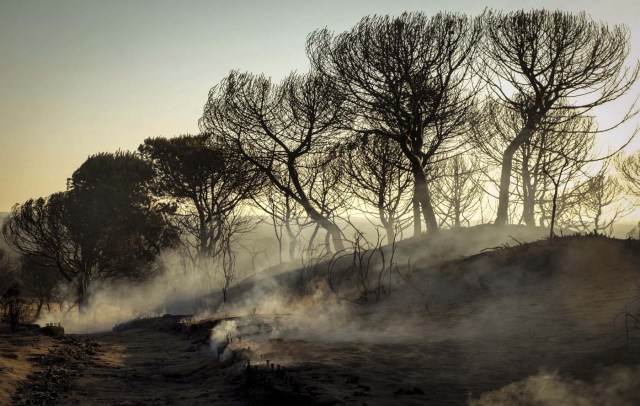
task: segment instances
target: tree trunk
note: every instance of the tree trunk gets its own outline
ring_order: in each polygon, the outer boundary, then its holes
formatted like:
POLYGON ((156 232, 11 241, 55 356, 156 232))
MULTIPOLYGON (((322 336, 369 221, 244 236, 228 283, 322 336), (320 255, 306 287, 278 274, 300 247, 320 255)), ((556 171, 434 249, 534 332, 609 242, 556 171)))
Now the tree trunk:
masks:
POLYGON ((554 230, 557 207, 557 199, 559 186, 559 182, 556 184, 554 181, 554 191, 552 205, 551 221, 550 226, 550 231, 549 238, 552 239, 554 238, 555 234, 554 230))
POLYGON ((421 224, 419 220, 419 213, 421 209, 428 233, 434 233, 439 229, 427 185, 427 179, 425 170, 429 157, 424 155, 421 151, 422 149, 422 133, 419 134, 412 134, 411 142, 401 142, 399 144, 404 154, 408 159, 411 164, 411 169, 414 179, 413 211, 414 217, 414 236, 421 234, 421 224))
POLYGON ((297 171, 295 167, 295 158, 289 157, 289 160, 287 164, 289 176, 297 194, 295 194, 291 191, 282 190, 301 205, 310 218, 331 234, 335 250, 340 251, 344 250, 344 245, 342 241, 340 229, 327 217, 321 214, 312 204, 304 191, 304 189, 300 183, 297 171))
POLYGON ((282 238, 283 234, 282 230, 282 226, 279 226, 280 230, 278 233, 278 226, 275 217, 272 217, 272 222, 274 230, 274 232, 278 245, 278 253, 279 263, 282 264, 283 262, 283 254, 282 256, 283 247, 282 238))
POLYGON ((384 207, 378 206, 379 217, 382 224, 385 229, 387 243, 391 244, 395 238, 395 234, 394 225, 392 221, 385 215, 384 207))
POLYGON ((428 233, 434 233, 438 231, 438 225, 434 210, 431 201, 430 195, 427 184, 426 176, 423 170, 414 170, 415 188, 415 192, 420 205, 428 233))
POLYGON ((294 260, 296 256, 295 252, 298 244, 297 237, 293 231, 292 232, 290 221, 286 219, 285 224, 285 229, 287 233, 289 240, 289 257, 290 261, 294 260))
POLYGON ((44 298, 41 297, 37 299, 36 312, 34 317, 36 320, 39 319, 43 305, 44 305, 44 298))
POLYGON ((208 235, 207 234, 207 226, 204 213, 200 209, 198 214, 199 228, 199 238, 198 251, 199 255, 206 255, 208 235))
POLYGON ((336 252, 343 251, 344 249, 344 245, 342 240, 342 236, 339 228, 331 221, 327 219, 320 220, 320 224, 330 235, 333 242, 334 248, 336 252))
POLYGON ((79 274, 76 283, 77 283, 76 287, 77 291, 77 302, 79 311, 83 312, 87 307, 88 303, 88 299, 89 277, 83 274, 79 274))
POLYGON ((455 157, 454 166, 454 174, 453 203, 453 214, 454 218, 453 224, 455 228, 461 227, 461 217, 462 215, 461 202, 462 194, 465 192, 462 190, 464 183, 460 178, 460 165, 462 165, 460 157, 455 157))
POLYGON ((461 227, 461 205, 460 200, 461 199, 457 198, 454 202, 454 227, 457 228, 461 227))
MULTIPOLYGON (((317 211, 306 201, 300 201, 300 203, 303 207, 311 219, 318 225, 324 229, 330 234, 336 251, 340 251, 344 250, 344 245, 342 241, 342 236, 340 230, 335 223, 330 220, 326 217, 321 214, 317 211)), ((316 230, 314 233, 315 238, 315 234, 316 230)))
POLYGON ((525 141, 529 139, 532 132, 528 127, 524 127, 506 149, 503 155, 498 203, 497 216, 494 224, 500 226, 506 225, 508 220, 509 196, 511 176, 513 164, 513 158, 517 150, 525 141))
POLYGON ((412 200, 413 212, 413 216, 414 222, 413 220, 414 230, 414 237, 421 235, 422 231, 422 223, 420 205, 419 200, 417 194, 416 188, 414 186, 414 194, 412 200))
POLYGON ((313 231, 308 243, 307 250, 310 251, 312 250, 313 246, 313 244, 317 235, 318 229, 319 231, 320 225, 317 223, 316 223, 313 231))
POLYGON ((330 239, 331 235, 332 234, 327 231, 325 235, 325 252, 328 254, 332 253, 331 248, 330 239))
POLYGON ((525 224, 530 227, 535 227, 535 219, 534 215, 535 211, 535 191, 531 183, 531 174, 529 170, 529 154, 523 154, 521 173, 523 186, 523 219, 525 224))

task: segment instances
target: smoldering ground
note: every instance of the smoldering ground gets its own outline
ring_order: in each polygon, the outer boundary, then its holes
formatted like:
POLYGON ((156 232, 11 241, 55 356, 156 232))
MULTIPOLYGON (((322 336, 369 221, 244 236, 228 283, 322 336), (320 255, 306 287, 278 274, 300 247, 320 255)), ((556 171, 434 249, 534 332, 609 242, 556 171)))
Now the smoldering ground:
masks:
MULTIPOLYGON (((238 362, 234 371, 241 375, 248 360, 253 366, 269 361, 295 371, 301 382, 323 381, 318 390, 335 399, 344 399, 346 381, 356 380, 369 388, 367 404, 406 403, 407 398, 422 404, 433 398, 444 404, 475 402, 489 404, 500 396, 514 398, 518 392, 517 404, 555 404, 553 399, 575 392, 576 405, 584 399, 610 399, 606 390, 610 368, 634 375, 640 362, 640 331, 625 323, 624 312, 638 312, 640 256, 637 243, 594 237, 568 238, 524 244, 528 236, 519 235, 517 228, 483 240, 481 228, 430 239, 408 240, 395 246, 394 267, 388 267, 393 247, 384 247, 387 270, 378 293, 381 265, 381 252, 371 255, 366 286, 355 272, 352 252, 315 261, 307 259, 297 266, 272 269, 249 276, 230 289, 226 304, 219 292, 211 293, 206 277, 188 279, 180 266, 149 284, 133 287, 96 290, 89 308, 81 317, 69 313, 66 319, 52 317, 43 321, 62 322, 68 330, 80 332, 111 328, 113 324, 142 316, 170 312, 197 313, 196 318, 225 319, 211 333, 212 352, 225 362, 238 362), (552 383, 554 395, 542 393, 542 386, 552 383), (427 395, 415 395, 415 387, 427 395)), ((621 386, 622 400, 636 395, 636 387, 621 386)))
MULTIPOLYGON (((263 362, 266 357, 280 364, 325 377, 354 374, 389 394, 413 393, 412 385, 437 395, 444 404, 466 403, 489 404, 497 399, 510 398, 512 404, 556 404, 561 395, 567 404, 611 404, 637 398, 640 387, 622 383, 615 389, 605 390, 615 377, 636 376, 640 353, 638 347, 639 331, 624 323, 626 313, 638 312, 640 257, 637 243, 594 237, 581 237, 504 247, 468 258, 425 267, 415 265, 411 277, 391 278, 393 286, 390 295, 362 302, 356 281, 347 277, 339 295, 326 284, 329 265, 315 271, 313 276, 305 280, 303 270, 252 283, 234 292, 236 299, 225 307, 229 315, 249 315, 234 319, 234 326, 224 324, 224 337, 231 340, 225 351, 251 348, 248 359, 252 364, 263 362)), ((340 384, 326 382, 325 389, 339 397, 340 384)), ((344 266, 334 265, 333 272, 349 272, 350 261, 345 259, 344 266)), ((219 346, 221 333, 214 329, 212 342, 219 346)), ((376 276, 376 261, 372 261, 372 279, 376 276)), ((389 398, 377 397, 381 405, 389 398)), ((375 399, 367 399, 367 404, 376 404, 375 399)), ((409 271, 399 266, 398 273, 409 271)))
MULTIPOLYGON (((174 314, 193 314, 208 311, 208 297, 217 290, 220 283, 220 273, 214 264, 201 264, 196 267, 177 252, 165 251, 160 259, 163 271, 150 280, 142 282, 114 281, 95 281, 90 287, 87 304, 81 309, 73 305, 73 285, 60 286, 63 290, 60 296, 70 298, 64 306, 53 306, 50 311, 45 311, 37 322, 42 325, 46 323, 61 323, 69 333, 89 333, 110 330, 116 324, 137 318, 159 316, 167 313, 174 314), (64 289, 70 291, 65 294, 64 289)), ((253 273, 250 268, 246 273, 253 273)), ((245 273, 238 273, 239 278, 245 273)), ((248 262, 253 258, 247 258, 248 262)))
MULTIPOLYGON (((253 311, 253 307, 264 307, 268 311, 269 303, 274 302, 273 310, 291 305, 301 299, 301 295, 331 297, 322 292, 324 282, 316 272, 322 272, 320 265, 331 257, 320 250, 303 253, 308 258, 275 266, 271 266, 276 255, 274 238, 266 238, 266 231, 262 231, 243 244, 254 248, 250 251, 245 249, 238 255, 235 282, 242 281, 230 290, 230 303, 224 304, 219 290, 221 283, 220 269, 214 263, 206 263, 194 267, 182 252, 166 251, 158 259, 164 271, 151 280, 141 283, 102 281, 94 281, 90 288, 88 305, 81 311, 68 305, 73 302, 73 286, 64 286, 60 296, 70 298, 63 309, 53 307, 41 315, 39 323, 62 323, 69 332, 86 333, 110 329, 114 324, 134 318, 172 313, 199 314, 204 316, 229 313, 230 309, 237 308, 246 313, 253 311), (251 291, 255 305, 246 302, 246 291, 251 291), (307 283, 312 279, 317 286, 301 288, 300 283, 307 283)), ((425 250, 420 241, 407 240, 397 246, 396 264, 406 267, 407 261, 413 262, 413 268, 428 266, 444 260, 474 253, 484 248, 516 241, 529 241, 540 237, 544 231, 531 231, 523 227, 513 227, 507 231, 498 231, 490 227, 476 227, 471 231, 462 233, 443 230, 439 238, 430 242, 430 248, 425 250)), ((375 233, 372 229, 368 232, 370 239, 375 240, 375 233)), ((421 298, 412 305, 419 308, 421 298)), ((340 263, 348 262, 349 258, 343 258, 340 263)))
POLYGON ((497 405, 496 406, 519 404, 524 405, 552 405, 567 406, 571 405, 592 406, 602 406, 609 405, 630 406, 640 404, 640 389, 638 388, 640 380, 640 367, 617 366, 603 368, 590 383, 562 375, 558 371, 548 372, 544 371, 508 385, 500 389, 483 394, 479 399, 469 402, 473 406, 497 405))

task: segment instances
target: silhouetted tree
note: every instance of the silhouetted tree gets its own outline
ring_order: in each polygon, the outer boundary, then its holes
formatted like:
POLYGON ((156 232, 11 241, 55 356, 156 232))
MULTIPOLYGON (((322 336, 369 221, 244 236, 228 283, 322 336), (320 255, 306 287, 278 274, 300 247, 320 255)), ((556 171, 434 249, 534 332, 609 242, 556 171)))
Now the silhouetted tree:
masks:
POLYGON ((270 224, 273 228, 275 237, 278 242, 278 248, 279 262, 283 263, 283 237, 286 232, 288 243, 288 250, 289 260, 294 260, 300 247, 300 235, 306 224, 304 209, 290 196, 282 193, 272 185, 270 185, 263 189, 262 193, 254 197, 254 204, 268 215, 270 224))
MULTIPOLYGON (((438 227, 427 183, 429 166, 437 153, 448 152, 457 136, 466 133, 475 96, 470 68, 476 44, 480 38, 480 28, 470 19, 461 15, 440 13, 430 19, 421 13, 405 13, 398 17, 381 16, 365 17, 352 30, 336 35, 326 29, 316 31, 309 36, 307 44, 308 52, 313 67, 336 83, 347 98, 346 108, 352 117, 344 126, 356 133, 389 138, 396 141, 407 159, 414 178, 415 201, 420 204, 428 230, 435 231, 438 227)), ((414 233, 421 233, 421 222, 417 217, 414 221, 414 233)))
POLYGON ((326 207, 319 206, 324 200, 319 175, 333 158, 327 151, 335 141, 338 127, 344 114, 343 101, 332 82, 314 73, 304 75, 292 74, 277 85, 267 78, 246 73, 232 72, 222 83, 211 90, 200 123, 201 130, 212 135, 213 139, 219 142, 268 178, 269 182, 284 195, 288 196, 303 208, 311 220, 318 224, 330 234, 336 251, 344 248, 340 229, 331 219, 326 207))
POLYGON ((623 190, 622 186, 617 179, 609 174, 609 162, 605 161, 598 172, 588 177, 574 187, 573 194, 578 197, 576 204, 571 206, 564 217, 560 219, 564 227, 572 227, 583 232, 596 232, 611 235, 613 231, 613 226, 616 220, 631 211, 622 204, 623 190))
MULTIPOLYGON (((338 219, 345 218, 348 211, 352 206, 353 195, 350 188, 345 187, 346 173, 341 161, 338 158, 339 154, 336 147, 332 147, 323 154, 319 154, 309 158, 312 166, 319 169, 311 173, 309 182, 314 185, 314 192, 311 196, 315 205, 321 209, 320 213, 336 225, 338 219)), ((332 237, 332 233, 325 228, 324 249, 325 254, 331 252, 330 245, 330 241, 332 237)), ((307 249, 311 250, 318 230, 321 225, 316 222, 316 228, 308 243, 307 249)))
MULTIPOLYGON (((483 60, 479 65, 481 74, 495 97, 508 108, 521 114, 523 118, 522 125, 517 131, 511 142, 503 152, 496 224, 503 225, 508 221, 509 194, 514 154, 545 123, 550 114, 567 119, 584 114, 593 108, 616 99, 627 92, 637 78, 640 64, 631 69, 624 65, 628 50, 628 30, 621 26, 609 27, 605 24, 594 21, 584 13, 574 14, 558 11, 535 10, 506 13, 495 11, 486 12, 483 18, 484 39, 481 43, 483 60)), ((627 113, 621 120, 626 120, 632 113, 627 113)))
POLYGON ((228 299, 228 291, 238 278, 236 266, 236 252, 232 249, 232 245, 229 240, 225 240, 221 256, 222 274, 222 284, 221 289, 223 296, 223 303, 226 303, 228 299))
POLYGON ((470 226, 470 222, 480 209, 484 192, 481 168, 478 158, 457 154, 452 157, 435 164, 430 183, 432 187, 436 213, 439 218, 440 226, 445 225, 452 227, 470 226))
POLYGON ((346 173, 345 185, 366 207, 359 207, 363 212, 377 216, 385 230, 388 244, 396 239, 396 235, 404 226, 403 221, 411 209, 411 194, 413 186, 413 178, 400 148, 394 140, 384 137, 373 137, 359 135, 343 145, 341 155, 342 164, 340 169, 346 173), (370 206, 374 209, 372 213, 365 208, 370 206))
POLYGON ((4 292, 15 282, 17 277, 16 270, 17 266, 16 262, 9 256, 4 248, 0 247, 0 292, 4 292))
POLYGON ((213 259, 221 255, 224 249, 224 239, 234 234, 241 234, 252 229, 247 223, 238 221, 233 224, 237 227, 232 227, 228 220, 232 212, 239 210, 242 203, 260 191, 262 180, 258 173, 247 163, 237 159, 220 145, 213 143, 207 135, 187 135, 167 139, 162 137, 146 139, 138 149, 143 159, 149 163, 154 171, 153 192, 163 201, 171 201, 178 207, 174 217, 182 230, 188 237, 186 244, 195 248, 197 254, 194 260, 208 258, 213 259))
MULTIPOLYGON (((544 226, 550 217, 551 192, 554 188, 552 180, 561 166, 563 170, 562 183, 558 185, 559 199, 555 208, 561 213, 576 201, 571 190, 584 174, 586 165, 595 160, 594 149, 597 126, 594 118, 589 116, 576 116, 568 119, 553 110, 527 140, 521 144, 513 155, 512 162, 514 169, 511 173, 510 201, 522 203, 522 211, 518 214, 514 205, 510 205, 509 219, 519 215, 520 220, 529 226, 536 226, 536 215, 540 226, 544 226)), ((501 168, 504 152, 513 141, 526 119, 525 115, 493 100, 489 100, 484 104, 482 125, 475 126, 473 147, 485 158, 490 168, 501 168)), ((500 181, 491 172, 487 177, 496 188, 500 189, 500 181)))
POLYGON ((17 251, 43 266, 56 268, 66 280, 76 284, 78 305, 82 308, 86 303, 89 285, 95 279, 140 279, 148 277, 155 269, 154 260, 163 248, 171 246, 178 240, 176 230, 167 223, 163 206, 155 203, 147 192, 153 173, 150 167, 134 154, 120 152, 115 154, 104 153, 91 156, 74 173, 68 182, 68 190, 43 199, 31 200, 15 207, 3 223, 3 233, 9 245, 17 251))
MULTIPOLYGON (((133 153, 127 152, 119 152, 114 154, 104 153, 91 156, 74 173, 69 181, 68 192, 68 227, 74 239, 80 242, 83 258, 94 257, 101 278, 116 278, 125 277, 130 279, 145 278, 154 270, 154 260, 163 248, 173 246, 177 239, 177 232, 166 220, 166 206, 155 202, 149 193, 149 189, 153 176, 153 170, 149 165, 133 153)), ((91 277, 91 272, 83 274, 91 277)))
MULTIPOLYGON (((553 230, 556 224, 564 228, 587 232, 602 232, 611 235, 613 224, 625 211, 621 204, 620 187, 616 179, 608 175, 608 160, 604 161, 598 172, 592 175, 587 171, 586 164, 598 160, 573 161, 568 155, 547 152, 541 165, 543 173, 551 187, 544 185, 539 188, 550 197, 544 196, 539 201, 541 209, 540 226, 550 225, 550 236, 553 237, 553 230)), ((574 145, 580 154, 579 149, 574 145)))
POLYGON ((13 329, 17 328, 21 321, 25 321, 28 319, 32 319, 33 315, 31 311, 31 307, 23 295, 22 288, 17 261, 9 256, 4 248, 0 247, 0 321, 7 323, 13 329))
POLYGON ((28 312, 28 308, 25 304, 21 292, 20 287, 18 283, 14 283, 5 291, 0 296, 0 316, 3 321, 10 325, 11 329, 16 329, 27 314, 28 312))
MULTIPOLYGON (((594 135, 590 130, 594 122, 590 117, 575 117, 555 127, 553 131, 539 130, 535 136, 524 145, 528 149, 523 156, 528 157, 523 163, 528 163, 528 169, 523 169, 523 190, 527 189, 524 195, 527 199, 523 214, 529 216, 536 214, 535 208, 530 207, 532 199, 537 208, 538 222, 541 228, 562 220, 571 209, 581 204, 583 197, 582 189, 575 187, 589 176, 588 169, 588 164, 598 160, 594 155, 594 148, 595 139, 594 135)), ((563 227, 568 225, 561 222, 563 227)))
POLYGON ((57 288, 64 280, 61 274, 54 268, 44 266, 30 258, 23 255, 20 262, 19 278, 22 284, 22 289, 25 297, 31 304, 34 308, 35 313, 34 318, 38 318, 44 306, 50 311, 52 303, 54 303, 59 299, 56 294, 57 288))
POLYGON ((547 176, 553 187, 552 189, 551 208, 549 231, 549 238, 552 239, 556 235, 554 230, 557 217, 558 199, 560 187, 562 182, 563 175, 565 175, 565 171, 569 166, 570 161, 566 158, 561 160, 560 167, 555 172, 551 172, 547 162, 542 164, 542 170, 545 176, 547 176))
POLYGON ((640 151, 637 151, 632 154, 627 156, 620 156, 616 159, 615 164, 618 173, 621 179, 624 183, 625 190, 630 194, 636 198, 640 198, 640 151))
POLYGON ((46 198, 31 199, 20 205, 14 206, 9 216, 4 219, 2 230, 6 241, 13 249, 45 266, 53 267, 58 270, 69 283, 80 273, 87 272, 95 265, 89 258, 84 259, 79 241, 73 238, 67 225, 70 218, 67 212, 67 192, 58 192, 46 198))

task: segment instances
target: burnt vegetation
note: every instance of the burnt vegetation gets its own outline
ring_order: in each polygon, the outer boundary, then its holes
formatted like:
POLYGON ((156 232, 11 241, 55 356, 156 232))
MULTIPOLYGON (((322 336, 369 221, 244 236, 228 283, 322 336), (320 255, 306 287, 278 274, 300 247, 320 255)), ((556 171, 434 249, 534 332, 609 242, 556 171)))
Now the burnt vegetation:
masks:
MULTIPOLYGON (((614 222, 638 204, 640 171, 638 154, 625 156, 618 150, 604 154, 594 149, 596 138, 621 127, 638 113, 636 104, 626 105, 613 128, 600 128, 592 111, 633 91, 640 67, 637 61, 628 61, 628 28, 606 25, 582 13, 541 10, 506 12, 489 10, 476 17, 451 13, 404 13, 399 16, 367 16, 342 34, 321 28, 307 36, 306 51, 311 65, 308 73, 291 73, 279 82, 262 74, 234 70, 210 90, 199 122, 201 134, 145 139, 136 152, 99 153, 90 157, 70 176, 66 190, 16 205, 1 226, 5 241, 21 258, 15 261, 0 257, 4 308, 15 309, 14 297, 28 297, 36 317, 51 305, 85 308, 96 285, 112 281, 137 283, 166 274, 168 266, 160 254, 177 251, 186 275, 204 275, 209 292, 221 290, 226 303, 233 285, 248 275, 237 259, 250 251, 254 265, 259 253, 242 243, 257 228, 269 223, 276 237, 279 262, 292 261, 318 265, 322 260, 351 258, 349 278, 354 281, 358 295, 350 300, 364 302, 388 296, 392 278, 407 279, 397 268, 396 242, 412 235, 436 235, 442 227, 456 229, 489 222, 547 228, 551 239, 558 233, 587 232, 611 234, 614 222), (365 231, 356 218, 367 219, 377 231, 365 231)), ((329 281, 331 291, 341 290, 335 279, 329 281)), ((4 313, 12 325, 14 309, 4 313)), ((631 141, 636 132, 632 129, 624 135, 631 141)))
MULTIPOLYGON (((367 16, 343 33, 320 28, 307 36, 308 73, 292 72, 281 80, 235 69, 210 89, 198 124, 200 133, 145 139, 136 150, 93 154, 68 178, 66 190, 15 205, 1 225, 7 248, 0 247, 0 321, 37 343, 43 332, 62 344, 27 358, 37 370, 16 387, 14 404, 54 404, 87 369, 110 383, 95 390, 114 403, 157 404, 161 396, 146 399, 145 386, 178 388, 185 404, 209 404, 212 399, 230 400, 207 387, 222 383, 237 390, 230 396, 252 404, 361 404, 364 400, 411 401, 435 400, 435 404, 492 404, 493 399, 517 399, 509 390, 530 391, 532 369, 550 368, 592 381, 605 380, 590 367, 606 365, 640 366, 640 278, 640 223, 627 233, 627 240, 612 239, 614 225, 640 203, 640 152, 626 150, 639 128, 628 128, 639 111, 636 102, 618 108, 621 117, 608 128, 600 127, 594 110, 635 92, 640 62, 628 60, 630 34, 625 26, 608 26, 583 13, 541 10, 506 12, 487 10, 482 15, 405 13, 399 16, 367 16), (133 287, 149 314, 114 325, 107 348, 121 356, 123 365, 104 373, 98 344, 64 337, 64 326, 49 322, 43 329, 27 324, 53 313, 100 317, 100 292, 133 287), (177 297, 208 317, 164 314, 177 297), (606 153, 597 149, 599 137, 613 137, 622 143, 606 153), (138 344, 123 349, 116 341, 125 336, 138 344), (334 355, 340 351, 350 352, 349 365, 334 355), (171 363, 157 355, 172 346, 171 363), (265 239, 275 248, 261 250, 256 242, 265 239), (200 351, 207 344, 214 349, 204 357, 200 351), (152 365, 156 372, 138 380, 152 365), (159 284, 162 298, 151 297, 159 284), (368 381, 373 370, 379 387, 368 381), (393 375, 392 389, 383 378, 393 375), (136 350, 145 355, 134 362, 136 350)), ((639 396, 622 384, 616 396, 639 396)), ((19 356, 9 352, 0 356, 14 360, 19 356)))

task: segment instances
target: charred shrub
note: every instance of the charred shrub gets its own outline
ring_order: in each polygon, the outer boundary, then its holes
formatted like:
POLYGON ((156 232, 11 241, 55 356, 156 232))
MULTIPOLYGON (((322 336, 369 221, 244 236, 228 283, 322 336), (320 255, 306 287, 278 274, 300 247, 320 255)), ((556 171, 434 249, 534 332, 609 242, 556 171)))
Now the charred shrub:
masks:
POLYGON ((2 321, 10 325, 11 329, 16 329, 19 325, 21 321, 27 320, 31 318, 29 305, 22 298, 20 287, 17 283, 14 283, 4 292, 0 298, 0 317, 2 321))

